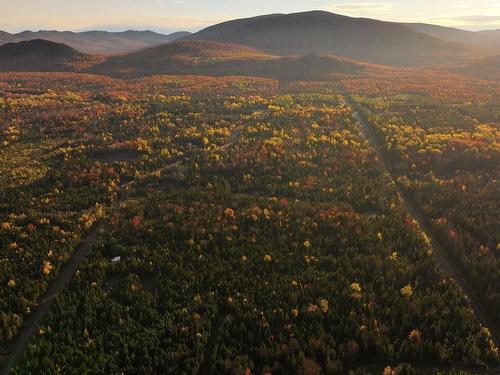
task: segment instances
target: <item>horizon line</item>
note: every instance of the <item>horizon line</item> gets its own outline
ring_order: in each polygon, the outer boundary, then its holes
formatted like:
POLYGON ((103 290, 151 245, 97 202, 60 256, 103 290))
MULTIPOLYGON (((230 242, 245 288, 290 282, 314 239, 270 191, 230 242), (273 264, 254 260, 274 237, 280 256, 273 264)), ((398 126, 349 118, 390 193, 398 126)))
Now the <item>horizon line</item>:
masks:
POLYGON ((486 28, 472 28, 452 26, 448 26, 430 21, 395 21, 372 17, 359 16, 352 16, 319 9, 300 12, 280 13, 280 12, 250 16, 239 17, 222 20, 213 20, 214 23, 207 23, 206 25, 198 27, 181 27, 177 28, 160 25, 113 25, 96 25, 88 26, 72 29, 45 27, 37 29, 39 27, 21 27, 17 28, 9 27, 0 30, 1 31, 13 35, 20 34, 26 32, 70 32, 74 33, 97 32, 120 33, 129 31, 144 32, 152 32, 165 35, 180 32, 188 32, 195 33, 206 28, 217 24, 234 20, 252 18, 271 15, 285 15, 316 12, 323 12, 342 16, 357 19, 368 19, 391 23, 404 24, 424 24, 466 31, 473 32, 495 31, 500 30, 498 27, 486 28))

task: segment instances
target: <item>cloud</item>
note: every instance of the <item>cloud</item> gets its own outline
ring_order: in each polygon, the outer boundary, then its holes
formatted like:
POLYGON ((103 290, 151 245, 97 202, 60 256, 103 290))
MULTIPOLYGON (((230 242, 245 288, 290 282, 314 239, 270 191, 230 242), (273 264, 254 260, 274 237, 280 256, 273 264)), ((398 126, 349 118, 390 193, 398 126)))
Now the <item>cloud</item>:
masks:
POLYGON ((329 5, 324 9, 326 10, 337 13, 354 16, 373 16, 388 15, 394 10, 395 4, 391 2, 351 2, 347 3, 337 3, 329 5))
MULTIPOLYGON (((448 17, 445 19, 454 20, 468 22, 496 22, 500 21, 500 15, 467 15, 469 16, 464 16, 448 17)), ((438 19, 440 18, 436 18, 434 19, 438 19)))
POLYGON ((450 26, 466 28, 474 29, 493 28, 500 28, 500 15, 464 15, 460 16, 455 16, 437 17, 429 18, 429 21, 433 23, 438 23, 445 26, 450 26))

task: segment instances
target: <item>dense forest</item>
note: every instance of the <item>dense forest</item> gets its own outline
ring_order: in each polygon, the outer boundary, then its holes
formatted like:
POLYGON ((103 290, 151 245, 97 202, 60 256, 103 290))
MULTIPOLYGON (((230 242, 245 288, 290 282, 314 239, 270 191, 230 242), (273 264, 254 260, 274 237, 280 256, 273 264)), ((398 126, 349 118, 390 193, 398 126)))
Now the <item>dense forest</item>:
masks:
POLYGON ((431 72, 391 72, 390 78, 383 74, 325 83, 304 82, 286 83, 269 79, 232 77, 159 76, 128 81, 73 73, 0 73, 0 359, 6 358, 51 283, 55 283, 79 244, 98 228, 89 252, 39 328, 12 373, 199 374, 471 374, 487 372, 500 364, 495 340, 500 304, 499 230, 498 223, 500 136, 500 85, 440 72, 439 87, 431 72), (474 312, 465 292, 435 262, 431 235, 457 263, 489 315, 497 318, 488 328, 474 312), (392 165, 387 169, 359 122, 358 114, 374 128, 392 165), (433 231, 427 233, 408 210, 398 188, 405 190, 433 231))
POLYGON ((498 255, 500 236, 498 229, 499 173, 499 144, 500 130, 491 123, 498 121, 498 112, 490 105, 473 106, 469 103, 462 105, 452 104, 437 104, 423 100, 415 107, 414 98, 388 102, 379 98, 374 100, 361 100, 366 115, 376 126, 380 136, 385 142, 387 152, 393 160, 397 160, 398 183, 403 186, 422 209, 434 232, 445 245, 453 258, 458 260, 462 269, 497 319, 495 323, 499 326, 500 297, 500 259, 498 255))

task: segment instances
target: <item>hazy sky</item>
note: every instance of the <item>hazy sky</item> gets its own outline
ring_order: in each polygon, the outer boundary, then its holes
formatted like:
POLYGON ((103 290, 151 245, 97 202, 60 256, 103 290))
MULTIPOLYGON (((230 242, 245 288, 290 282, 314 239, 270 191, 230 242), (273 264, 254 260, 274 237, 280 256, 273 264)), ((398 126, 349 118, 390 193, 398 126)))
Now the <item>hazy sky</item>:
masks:
POLYGON ((150 29, 162 32, 174 31, 183 29, 193 31, 209 25, 230 19, 272 13, 286 13, 316 9, 320 9, 353 16, 369 17, 394 21, 425 22, 474 30, 483 29, 500 29, 500 0, 383 0, 377 1, 355 0, 173 0, 0 0, 0 30, 16 32, 28 29, 84 30, 91 29, 121 30, 128 29, 150 29))

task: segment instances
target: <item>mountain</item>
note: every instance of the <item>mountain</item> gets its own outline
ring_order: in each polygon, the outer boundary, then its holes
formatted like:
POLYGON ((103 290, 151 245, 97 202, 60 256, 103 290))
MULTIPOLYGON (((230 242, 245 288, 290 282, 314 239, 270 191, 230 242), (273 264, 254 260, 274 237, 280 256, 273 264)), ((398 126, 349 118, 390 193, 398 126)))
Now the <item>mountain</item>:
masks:
POLYGON ((421 32, 440 39, 451 42, 464 44, 475 48, 479 48, 489 52, 500 52, 500 30, 482 31, 478 31, 476 32, 441 26, 419 23, 411 23, 409 24, 402 24, 416 31, 421 32))
POLYGON ((109 58, 102 64, 93 68, 94 71, 101 71, 134 72, 139 75, 148 73, 159 74, 176 70, 181 70, 187 67, 198 66, 208 62, 219 63, 229 60, 241 60, 251 58, 271 58, 270 55, 249 47, 231 44, 224 44, 212 42, 198 41, 178 41, 142 50, 125 55, 113 56, 109 58))
POLYGON ((288 80, 315 80, 326 79, 330 74, 341 73, 355 73, 365 68, 363 64, 334 56, 316 55, 294 56, 281 57, 272 55, 247 46, 203 41, 189 41, 183 40, 151 48, 126 55, 111 57, 102 63, 87 69, 91 73, 107 75, 122 78, 133 78, 145 76, 165 74, 197 74, 219 76, 237 75, 244 76, 257 76, 288 80))
POLYGON ((34 40, 3 44, 0 48, 0 71, 50 72, 61 71, 77 71, 95 64, 99 63, 101 59, 82 53, 64 44, 43 40, 36 39, 34 40))
POLYGON ((489 80, 500 80, 500 55, 492 56, 481 59, 468 64, 463 67, 458 69, 458 72, 474 76, 478 78, 489 80))
POLYGON ((187 31, 180 31, 176 32, 165 35, 169 41, 173 41, 183 39, 188 37, 193 34, 192 33, 187 31))
POLYGON ((192 33, 186 32, 178 32, 167 35, 160 34, 150 31, 136 31, 131 30, 123 32, 89 31, 85 32, 55 31, 40 31, 38 32, 26 31, 16 34, 11 34, 3 32, 0 33, 0 44, 8 42, 14 42, 38 39, 42 39, 59 43, 63 43, 79 51, 90 54, 101 55, 109 55, 127 53, 132 51, 146 48, 183 38, 188 36, 192 33))
POLYGON ((0 30, 0 44, 3 44, 9 42, 11 39, 12 35, 6 32, 0 30))
POLYGON ((287 14, 275 14, 251 18, 234 20, 211 26, 188 37, 189 40, 204 40, 225 43, 232 43, 250 46, 275 55, 301 55, 315 53, 336 55, 373 63, 400 66, 416 66, 447 63, 467 60, 473 54, 469 47, 459 44, 448 42, 415 30, 401 24, 361 18, 354 18, 321 11, 287 14))

